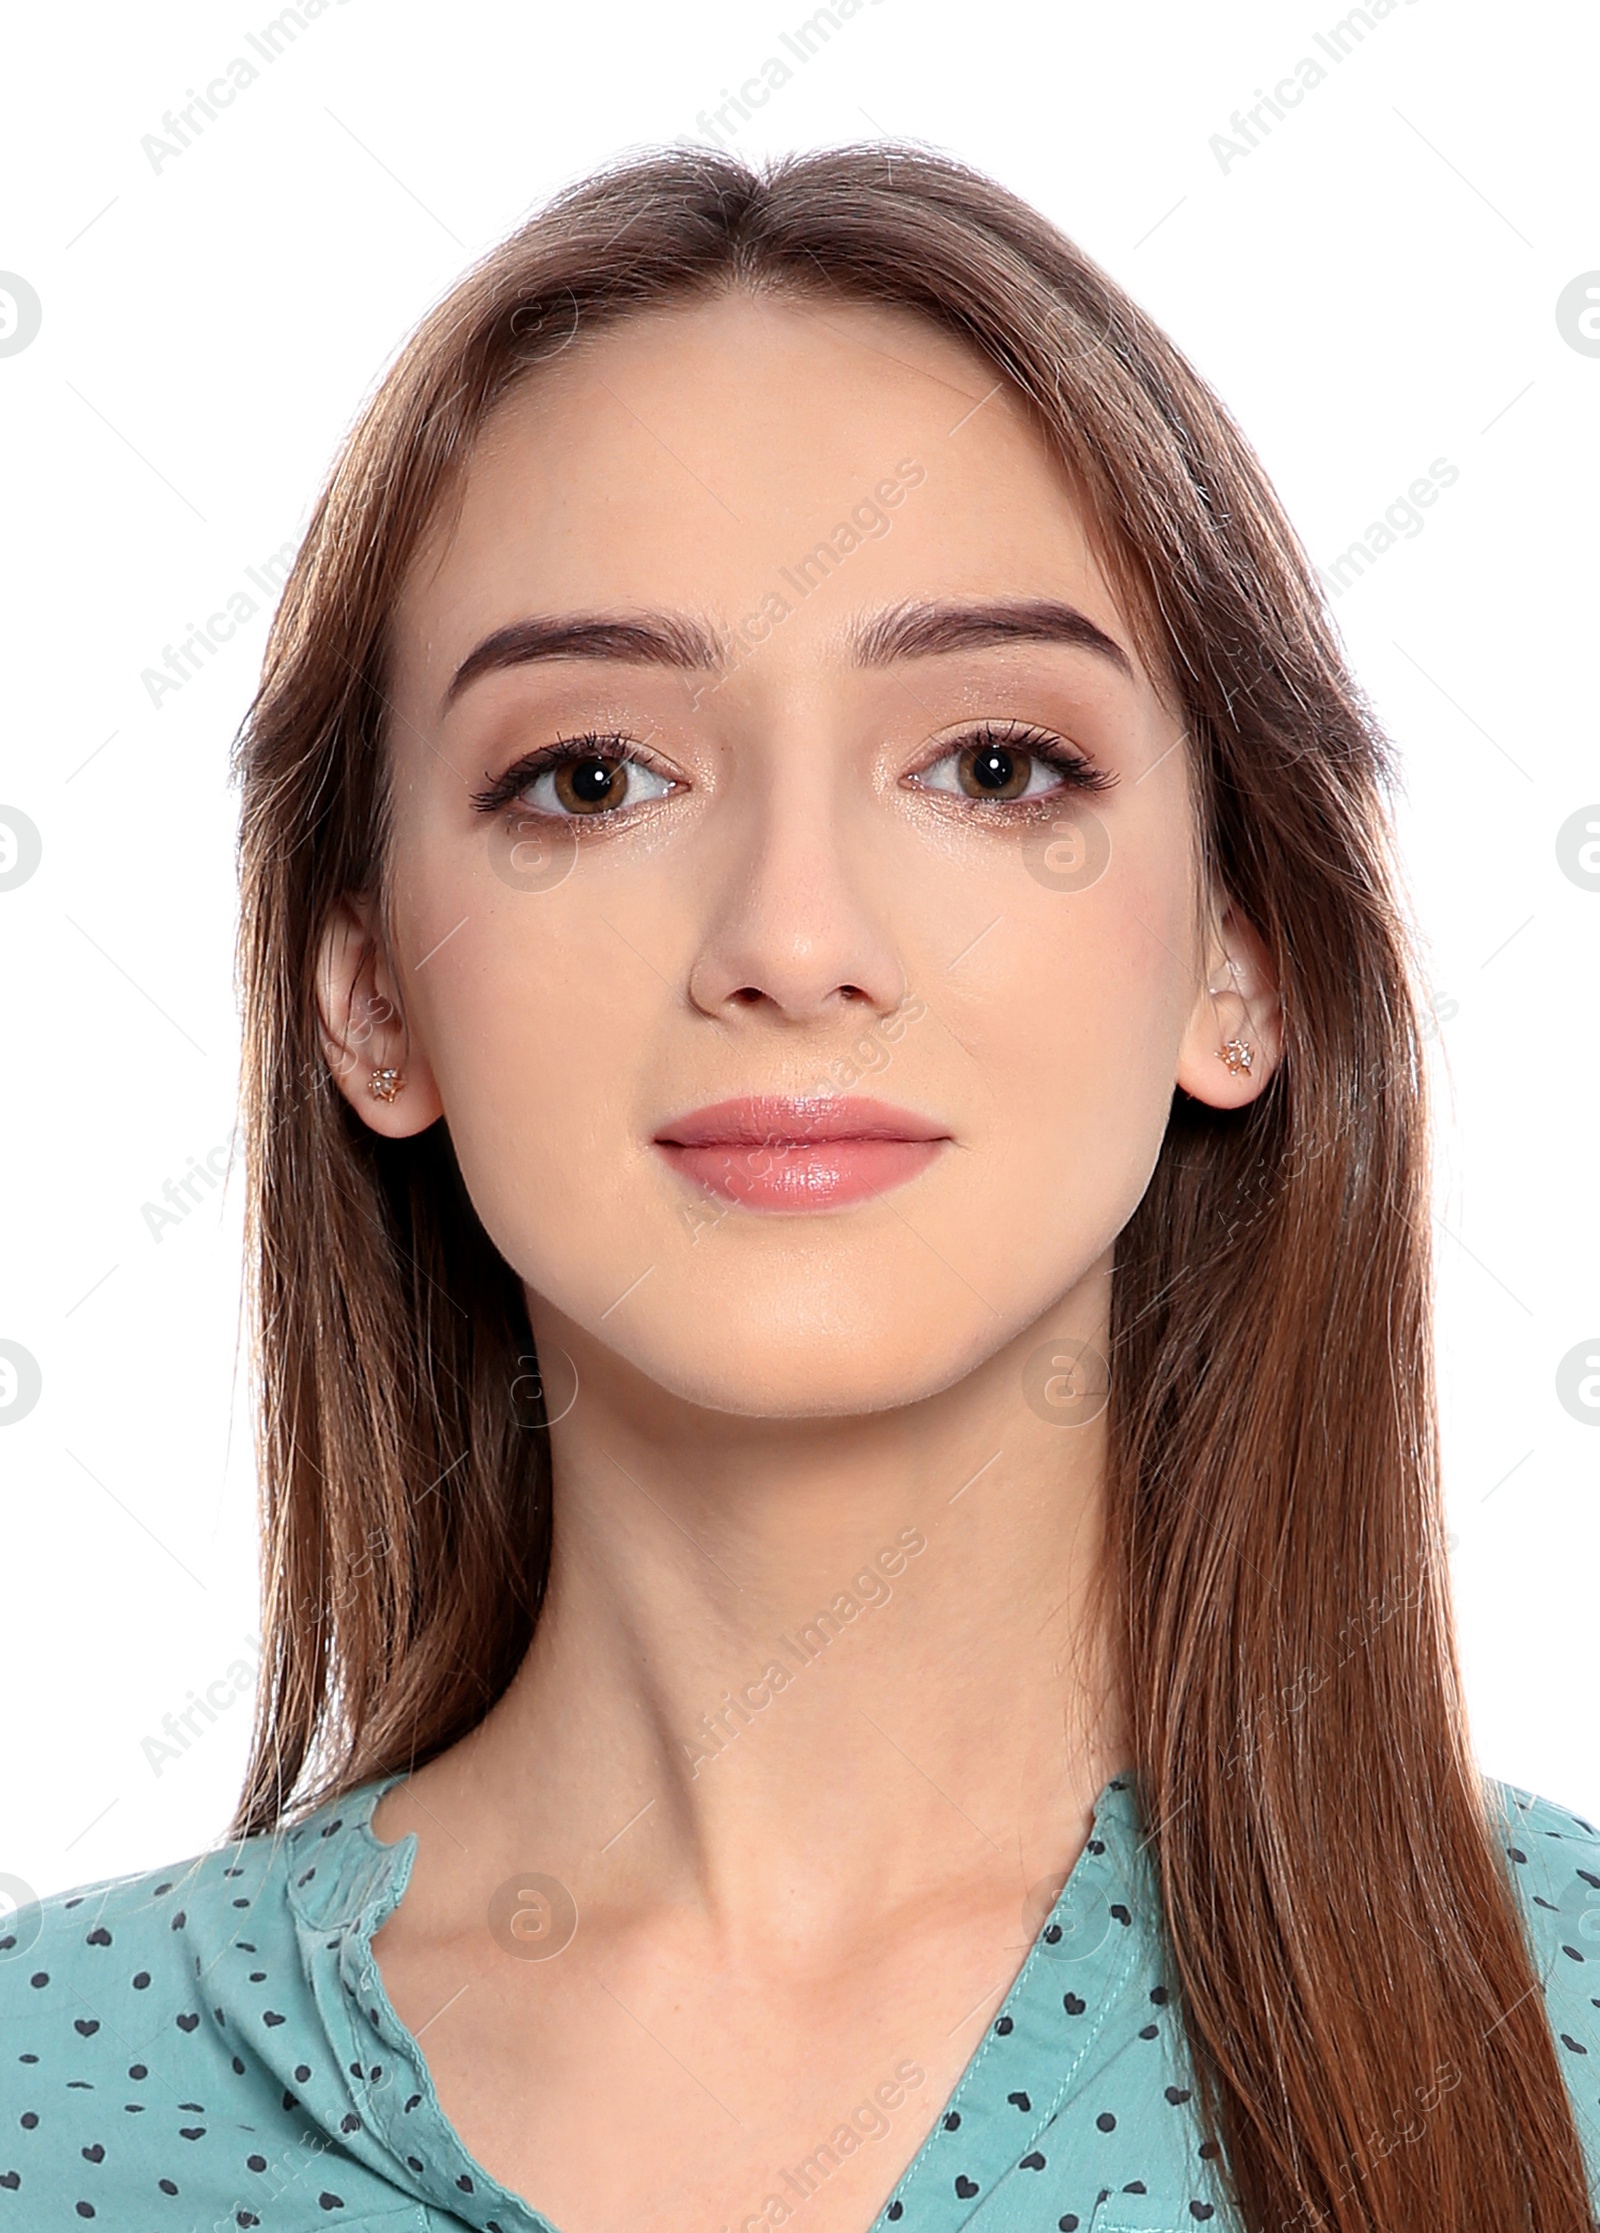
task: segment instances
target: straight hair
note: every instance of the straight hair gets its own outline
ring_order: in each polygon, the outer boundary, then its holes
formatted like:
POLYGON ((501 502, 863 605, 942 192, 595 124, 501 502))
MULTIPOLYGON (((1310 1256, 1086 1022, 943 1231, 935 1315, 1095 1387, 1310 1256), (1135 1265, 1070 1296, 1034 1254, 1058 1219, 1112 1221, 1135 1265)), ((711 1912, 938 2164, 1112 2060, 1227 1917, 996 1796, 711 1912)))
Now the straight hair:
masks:
POLYGON ((1392 752, 1344 662, 1308 560, 1249 447, 1212 391, 1116 284, 1036 211, 976 171, 913 145, 871 145, 747 164, 719 151, 669 149, 617 164, 563 192, 454 285, 405 344, 343 445, 291 571, 239 739, 243 1108, 264 1547, 262 1685, 235 1835, 256 1833, 375 1776, 417 1768, 475 1727, 517 1672, 539 1616, 550 1555, 550 1448, 522 1291, 472 1209, 443 1123, 408 1141, 380 1140, 345 1103, 324 1056, 313 991, 322 926, 342 893, 383 894, 390 617, 414 554, 453 496, 489 413, 561 349, 627 318, 736 292, 901 306, 964 342, 1019 394, 1069 475, 1139 639, 1175 687, 1192 762, 1204 864, 1266 938, 1284 1005, 1284 1059, 1255 1103, 1222 1113, 1177 1091, 1153 1179, 1117 1245, 1111 1311, 1107 1526, 1095 1605, 1130 1711, 1139 1790, 1205 2129, 1249 2233, 1419 2233, 1423 2227, 1590 2233, 1583 2159, 1490 1797, 1469 1745, 1444 1553, 1433 1350, 1427 1114, 1415 960, 1392 843, 1392 752))

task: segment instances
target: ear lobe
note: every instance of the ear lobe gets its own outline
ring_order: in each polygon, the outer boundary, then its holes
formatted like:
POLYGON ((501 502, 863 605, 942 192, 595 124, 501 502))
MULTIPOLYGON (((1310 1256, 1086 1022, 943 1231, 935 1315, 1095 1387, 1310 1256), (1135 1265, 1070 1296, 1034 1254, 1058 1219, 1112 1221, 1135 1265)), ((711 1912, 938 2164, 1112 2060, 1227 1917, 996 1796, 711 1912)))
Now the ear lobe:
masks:
POLYGON ((348 1102, 374 1131, 391 1138, 409 1137, 425 1129, 442 1114, 442 1101, 426 1056, 411 1040, 400 1005, 392 966, 367 899, 342 897, 330 912, 319 943, 315 994, 324 1054, 336 1083, 348 1102))
POLYGON ((1194 1099, 1221 1109, 1247 1105, 1263 1091, 1282 1057, 1282 1006, 1264 941, 1231 900, 1223 910, 1207 950, 1208 973, 1198 987, 1195 1002, 1180 1047, 1175 1082, 1194 1099))

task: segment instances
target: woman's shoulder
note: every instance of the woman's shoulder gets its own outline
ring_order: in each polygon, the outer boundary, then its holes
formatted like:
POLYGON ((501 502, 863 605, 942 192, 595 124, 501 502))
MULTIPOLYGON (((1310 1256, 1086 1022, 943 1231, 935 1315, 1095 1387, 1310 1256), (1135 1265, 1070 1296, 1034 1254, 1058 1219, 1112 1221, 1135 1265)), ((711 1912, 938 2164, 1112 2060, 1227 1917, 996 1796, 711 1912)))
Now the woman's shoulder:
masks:
MULTIPOLYGON (((287 1839, 281 1832, 219 1845, 168 1864, 63 1890, 17 1907, 0 1935, 0 2023, 20 2022, 70 2000, 118 1999, 122 1992, 161 1998, 191 1990, 197 1960, 203 1972, 207 1949, 220 1934, 231 1937, 244 1915, 267 1927, 289 1919, 282 1895, 287 1839)), ((78 2008, 74 2020, 80 2037, 95 2037, 94 2015, 78 2008)))
MULTIPOLYGON (((359 1785, 265 1831, 224 1841, 172 1863, 67 1889, 18 1907, 0 1931, 0 2022, 12 2023, 73 1999, 135 1994, 129 2020, 146 2021, 142 2012, 175 1993, 186 2002, 227 1957, 246 1957, 245 1969, 270 1969, 275 1955, 293 1948, 300 1930, 315 1931, 345 1905, 358 1908, 396 1853, 373 1840, 368 1827, 373 1806, 393 1777, 359 1785)), ((76 2010, 73 2017, 92 2024, 93 2010, 76 2010)))
POLYGON ((1515 1784, 1491 1779, 1489 1786, 1503 1826, 1503 1842, 1528 1921, 1541 1950, 1561 1953, 1575 1977, 1585 1972, 1589 1990, 1600 1996, 1600 1826, 1563 1804, 1515 1784))
POLYGON ((182 2221, 194 2226, 278 2224, 291 2199, 309 2223, 336 2209, 348 2215, 404 2206, 391 2184, 344 2153, 337 2109, 348 2110, 308 1973, 307 1943, 324 1939, 305 1876, 318 1874, 303 1828, 288 1827, 211 1848, 165 1867, 84 1885, 21 1905, 0 1930, 0 2227, 55 2228, 96 2216, 119 2225, 182 2221), (266 2198, 276 2198, 277 2217, 262 2214, 266 2198))
POLYGON ((164 2081, 210 2061, 214 2002, 223 1997, 218 1970, 229 1954, 266 1967, 282 1966, 294 1940, 293 1920, 284 1892, 286 1840, 264 1835, 213 1848, 164 1866, 78 1886, 18 1906, 0 1933, 0 2110, 29 2115, 18 2103, 24 2093, 37 2120, 35 2096, 135 2092, 156 2071, 164 2081))
POLYGON ((1600 2182, 1600 1826, 1567 1806, 1514 1784, 1490 1781, 1503 1826, 1503 1839, 1533 1952, 1559 2061, 1573 2098, 1583 2143, 1600 2182))

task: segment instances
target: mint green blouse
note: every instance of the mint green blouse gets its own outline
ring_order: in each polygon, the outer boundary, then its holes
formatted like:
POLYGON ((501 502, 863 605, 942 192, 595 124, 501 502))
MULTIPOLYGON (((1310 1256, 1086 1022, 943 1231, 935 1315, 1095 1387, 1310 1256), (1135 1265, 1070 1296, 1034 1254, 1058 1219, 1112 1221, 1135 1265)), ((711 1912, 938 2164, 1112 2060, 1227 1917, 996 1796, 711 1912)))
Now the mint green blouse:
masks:
MULTIPOLYGON (((286 1830, 249 1839, 168 1868, 91 1886, 19 1909, 0 1940, 0 2233, 76 2233, 96 2219, 116 2233, 382 2228, 385 2233, 559 2233, 471 2157, 439 2106, 420 2047, 389 2005, 371 1939, 405 1892, 417 1841, 379 1842, 369 1817, 394 1777, 373 1781, 286 1830)), ((1230 2224, 1220 2184, 1194 2122, 1195 2082, 1164 1957, 1152 1865, 1142 1848, 1135 1782, 1114 1778, 1099 1795, 1088 1842, 962 2076, 869 2233, 1191 2233, 1198 2223, 1230 2224)), ((1512 1786, 1491 1783, 1559 2054, 1600 2202, 1600 1831, 1559 1806, 1512 1786)), ((782 2227, 870 2135, 847 2123, 806 2159, 777 2174, 763 2207, 724 2233, 782 2227)))

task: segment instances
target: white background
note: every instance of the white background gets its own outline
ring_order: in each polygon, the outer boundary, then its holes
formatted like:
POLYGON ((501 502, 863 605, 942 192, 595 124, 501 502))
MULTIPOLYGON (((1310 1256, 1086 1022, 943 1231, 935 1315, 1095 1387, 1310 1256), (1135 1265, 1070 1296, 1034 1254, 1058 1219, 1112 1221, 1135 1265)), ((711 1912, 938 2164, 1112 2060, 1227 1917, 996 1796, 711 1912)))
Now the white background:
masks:
POLYGON ((245 1757, 245 1702, 156 1775, 142 1741, 249 1652, 256 1621, 251 1432, 238 1355, 238 1181, 154 1238, 143 1207, 227 1139, 234 1118, 233 797, 225 761, 264 643, 266 601, 201 675, 153 707, 140 676, 299 532, 340 437, 410 327, 468 263, 561 185, 623 149, 708 135, 698 116, 778 54, 794 77, 728 144, 749 153, 885 136, 917 138, 978 164, 1045 210, 1132 291, 1214 382, 1257 445, 1313 555, 1325 566, 1440 456, 1460 478, 1333 608, 1357 669, 1404 754, 1402 838, 1440 1021, 1440 1344, 1455 1568, 1476 1743, 1486 1769, 1600 1815, 1600 1430, 1557 1402, 1559 1360, 1600 1336, 1594 1150, 1600 899, 1558 868, 1556 830, 1600 794, 1594 693, 1597 358, 1562 340, 1556 296, 1600 260, 1594 136, 1595 24, 1580 11, 1403 0, 1338 64, 1314 43, 1344 8, 1157 0, 1137 7, 875 0, 804 66, 780 43, 811 11, 804 3, 560 8, 338 0, 269 67, 246 42, 276 11, 213 4, 19 11, 10 35, 0 255, 43 299, 39 338, 0 362, 6 711, 0 793, 44 834, 39 872, 0 899, 5 1096, 0 1332, 39 1359, 43 1398, 0 1433, 5 1731, 0 1867, 43 1891, 187 1855, 221 1832, 245 1757), (155 170, 140 141, 241 53, 261 74, 187 150, 155 170), (1308 54, 1329 74, 1267 138, 1224 170, 1211 139, 1308 54))

